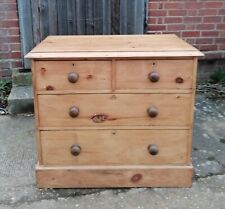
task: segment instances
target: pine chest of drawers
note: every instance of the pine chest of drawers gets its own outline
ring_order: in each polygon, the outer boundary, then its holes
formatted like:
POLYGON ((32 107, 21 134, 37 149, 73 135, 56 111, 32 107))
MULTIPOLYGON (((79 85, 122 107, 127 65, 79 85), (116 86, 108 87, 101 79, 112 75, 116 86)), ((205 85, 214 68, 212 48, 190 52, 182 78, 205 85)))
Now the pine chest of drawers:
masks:
POLYGON ((32 59, 33 84, 35 100, 36 134, 38 149, 38 163, 36 169, 37 183, 39 187, 51 188, 90 187, 186 187, 191 186, 193 169, 191 162, 192 130, 197 58, 203 54, 174 35, 127 35, 122 36, 49 36, 25 57, 32 59))

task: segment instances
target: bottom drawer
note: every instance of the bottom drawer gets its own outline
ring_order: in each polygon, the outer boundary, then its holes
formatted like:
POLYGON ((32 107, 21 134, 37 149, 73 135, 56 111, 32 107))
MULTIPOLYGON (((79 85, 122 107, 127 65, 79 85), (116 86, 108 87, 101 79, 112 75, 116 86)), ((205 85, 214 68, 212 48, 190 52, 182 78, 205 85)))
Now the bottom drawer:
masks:
POLYGON ((44 165, 143 165, 176 164, 184 164, 188 162, 188 140, 189 130, 77 130, 75 131, 41 131, 42 159, 44 165))

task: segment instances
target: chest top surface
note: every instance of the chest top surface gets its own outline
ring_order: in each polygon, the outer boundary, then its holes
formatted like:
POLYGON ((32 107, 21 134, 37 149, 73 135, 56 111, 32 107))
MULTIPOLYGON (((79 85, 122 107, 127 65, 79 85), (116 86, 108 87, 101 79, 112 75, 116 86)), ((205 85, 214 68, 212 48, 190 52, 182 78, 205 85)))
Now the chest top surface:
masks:
POLYGON ((175 35, 168 34, 166 35, 123 35, 79 36, 49 36, 45 39, 38 45, 29 53, 24 58, 39 59, 56 59, 79 58, 112 58, 116 57, 120 58, 127 57, 191 57, 199 57, 204 55, 201 52, 175 35))

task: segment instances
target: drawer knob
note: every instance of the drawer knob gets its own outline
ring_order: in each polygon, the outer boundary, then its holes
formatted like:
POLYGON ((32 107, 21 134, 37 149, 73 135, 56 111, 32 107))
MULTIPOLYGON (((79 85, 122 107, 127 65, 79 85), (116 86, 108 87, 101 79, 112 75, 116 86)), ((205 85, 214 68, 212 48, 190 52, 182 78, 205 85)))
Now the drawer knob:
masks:
POLYGON ((157 155, 159 151, 158 152, 158 148, 155 144, 151 144, 148 146, 148 150, 151 155, 157 155))
POLYGON ((156 107, 152 106, 151 108, 150 106, 147 110, 147 114, 148 112, 149 117, 153 118, 157 116, 158 114, 158 109, 156 107))
POLYGON ((76 83, 77 82, 79 78, 79 74, 75 72, 70 72, 68 75, 68 81, 72 83, 76 83))
POLYGON ((160 77, 158 73, 159 72, 153 71, 149 73, 148 76, 148 77, 151 82, 158 82, 160 78, 160 77))
POLYGON ((71 106, 73 107, 70 107, 69 111, 69 115, 74 118, 78 116, 79 114, 79 108, 75 106, 71 106))
POLYGON ((79 155, 81 151, 81 147, 79 145, 75 144, 71 146, 71 154, 75 156, 78 156, 79 155))

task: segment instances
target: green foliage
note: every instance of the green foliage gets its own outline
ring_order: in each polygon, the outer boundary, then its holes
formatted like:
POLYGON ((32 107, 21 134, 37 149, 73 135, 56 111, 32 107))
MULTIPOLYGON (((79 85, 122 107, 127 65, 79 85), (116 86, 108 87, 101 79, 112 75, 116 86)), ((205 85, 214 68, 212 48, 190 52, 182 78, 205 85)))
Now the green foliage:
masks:
POLYGON ((210 82, 213 83, 224 83, 225 81, 225 69, 221 69, 223 68, 219 69, 213 73, 210 77, 210 82))
POLYGON ((0 80, 0 108, 6 108, 7 104, 7 99, 12 87, 12 81, 10 80, 0 80))

